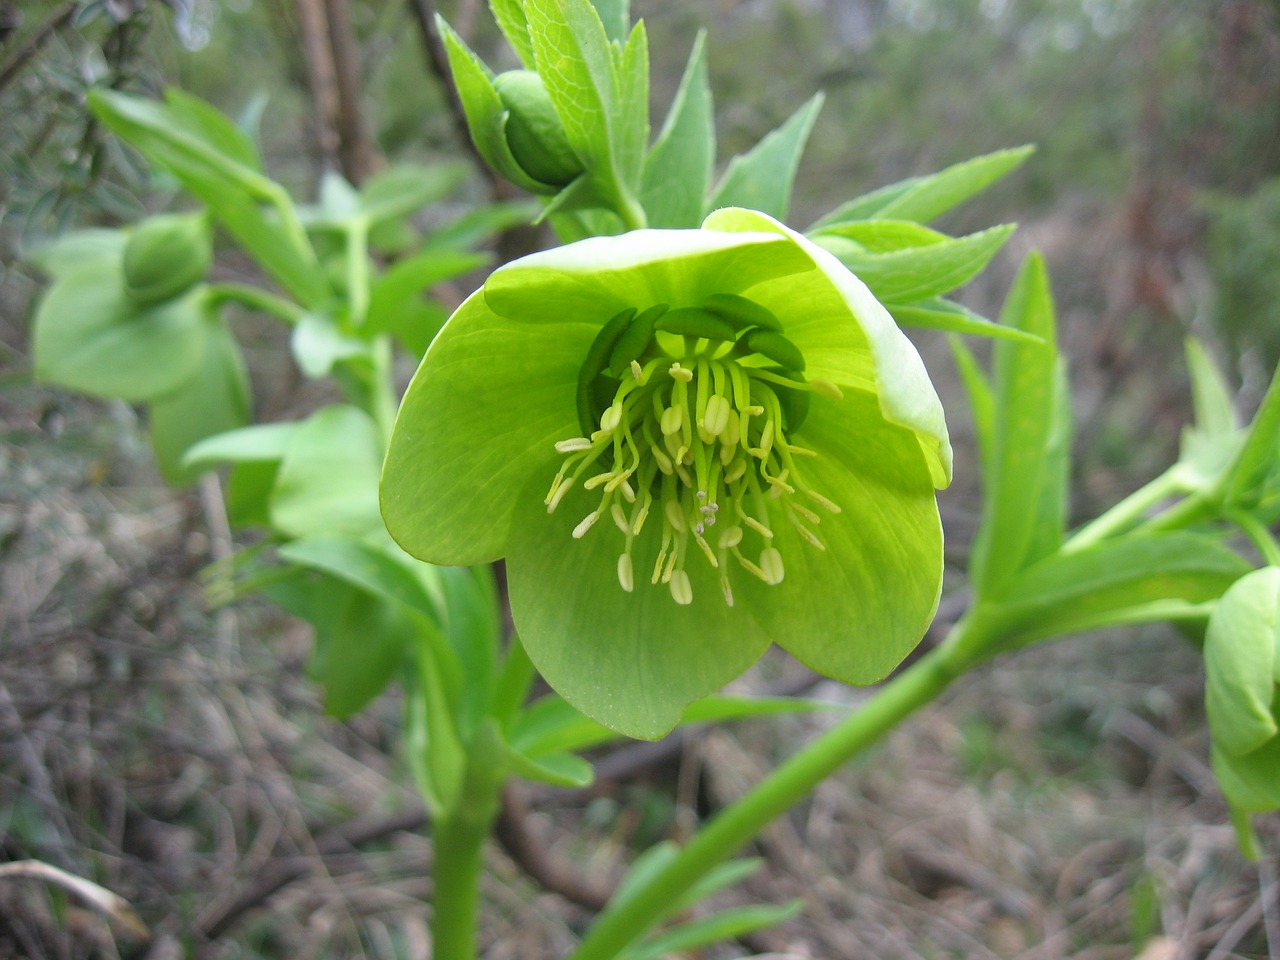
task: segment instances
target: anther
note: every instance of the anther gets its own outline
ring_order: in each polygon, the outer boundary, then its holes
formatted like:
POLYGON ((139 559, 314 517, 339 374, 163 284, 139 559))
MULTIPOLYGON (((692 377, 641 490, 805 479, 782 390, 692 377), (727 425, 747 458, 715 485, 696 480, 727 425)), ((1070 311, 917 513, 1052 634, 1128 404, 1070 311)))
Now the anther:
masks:
POLYGON ((629 534, 631 531, 630 524, 624 510, 620 504, 615 502, 611 505, 610 510, 611 516, 619 530, 624 534, 629 534))
POLYGON ((816 394, 833 399, 843 399, 843 394, 838 385, 830 381, 822 379, 812 379, 808 382, 816 394))
POLYGON ((767 547, 761 552, 759 566, 764 575, 766 582, 773 586, 782 582, 784 577, 784 569, 782 557, 779 551, 773 547, 767 547))
POLYGON ((842 511, 839 506, 824 496, 810 489, 805 489, 804 492, 810 499, 830 512, 834 514, 838 514, 842 511))
POLYGON ((668 371, 671 377, 686 383, 692 382, 694 376, 693 371, 683 367, 679 362, 672 364, 668 371))
POLYGON ((687 522, 678 502, 674 500, 667 500, 664 504, 664 510, 666 518, 671 527, 677 531, 683 533, 688 529, 687 522))
POLYGON ((620 585, 624 591, 629 593, 633 591, 634 587, 634 573, 632 559, 630 553, 625 553, 619 556, 617 567, 617 573, 620 585))
POLYGON ((548 514, 554 512, 563 498, 574 484, 575 480, 571 477, 561 482, 551 493, 547 499, 548 514))
POLYGON ((616 402, 605 410, 600 419, 601 430, 611 432, 615 430, 621 422, 623 410, 622 403, 616 402))
POLYGON ((595 523, 599 519, 600 511, 596 510, 584 517, 574 529, 572 535, 574 539, 581 539, 595 523))
POLYGON ((742 542, 744 534, 741 527, 735 525, 729 527, 721 532, 718 542, 719 549, 725 550, 735 547, 742 542))
POLYGON ((555 449, 557 453, 564 454, 587 451, 591 449, 593 445, 592 441, 585 437, 574 438, 558 441, 555 445, 555 449))
POLYGON ((691 582, 685 570, 681 569, 673 572, 669 581, 670 591, 675 602, 681 605, 688 605, 692 603, 693 595, 691 582))

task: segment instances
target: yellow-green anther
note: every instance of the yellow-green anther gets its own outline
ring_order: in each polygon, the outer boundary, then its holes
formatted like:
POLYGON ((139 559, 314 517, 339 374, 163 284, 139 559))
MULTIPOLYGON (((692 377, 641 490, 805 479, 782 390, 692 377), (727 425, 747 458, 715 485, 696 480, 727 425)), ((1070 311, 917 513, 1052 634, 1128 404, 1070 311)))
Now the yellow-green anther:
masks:
POLYGON ((581 539, 596 522, 600 515, 600 511, 594 511, 585 517, 574 529, 572 535, 574 539, 581 539))
POLYGON ((687 573, 682 569, 672 571, 669 581, 670 591, 675 602, 681 605, 688 605, 692 603, 693 597, 692 586, 687 573))
POLYGON ((738 546, 743 540, 744 533, 741 527, 735 525, 724 529, 720 534, 718 541, 718 547, 722 550, 726 550, 738 546))
POLYGON ((634 572, 632 558, 628 552, 619 556, 617 567, 617 573, 620 584, 623 590, 629 593, 633 591, 634 587, 634 572))
POLYGON ((671 377, 687 384, 693 379, 693 371, 684 367, 679 362, 675 362, 670 366, 669 371, 671 377))
POLYGON ((688 528, 686 520, 678 501, 674 500, 666 500, 664 503, 664 510, 667 521, 673 529, 680 533, 686 532, 688 528))
POLYGON ((729 424, 732 411, 726 398, 717 394, 708 398, 703 416, 703 423, 709 436, 707 442, 711 442, 715 439, 724 435, 729 424))
POLYGON ((813 379, 808 382, 815 393, 833 399, 839 400, 843 399, 843 394, 838 385, 830 381, 823 379, 813 379))
POLYGON ((773 547, 767 547, 761 552, 759 566, 769 584, 774 585, 781 583, 784 578, 784 569, 782 557, 779 551, 773 547))

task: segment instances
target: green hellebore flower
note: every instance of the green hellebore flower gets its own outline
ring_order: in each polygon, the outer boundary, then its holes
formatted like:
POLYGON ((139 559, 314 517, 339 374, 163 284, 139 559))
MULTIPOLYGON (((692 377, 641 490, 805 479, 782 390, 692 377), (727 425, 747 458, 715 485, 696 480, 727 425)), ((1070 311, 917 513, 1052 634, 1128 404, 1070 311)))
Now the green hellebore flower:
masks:
POLYGON ((655 738, 673 728, 685 706, 737 677, 774 641, 815 670, 853 684, 884 678, 918 642, 936 610, 942 571, 942 537, 934 490, 950 481, 951 455, 941 405, 916 351, 864 285, 829 254, 764 214, 732 208, 714 212, 698 230, 645 230, 583 241, 523 258, 496 271, 443 326, 408 389, 394 429, 382 482, 382 510, 390 532, 409 553, 437 564, 471 565, 506 557, 513 618, 530 657, 553 688, 586 714, 630 736, 655 738))

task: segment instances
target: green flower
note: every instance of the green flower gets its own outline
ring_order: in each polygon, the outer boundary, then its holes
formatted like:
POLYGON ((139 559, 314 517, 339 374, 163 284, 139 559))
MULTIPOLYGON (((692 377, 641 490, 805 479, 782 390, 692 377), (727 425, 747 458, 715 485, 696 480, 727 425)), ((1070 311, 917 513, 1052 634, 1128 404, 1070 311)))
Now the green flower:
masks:
POLYGON ((384 470, 381 505, 390 532, 409 553, 437 564, 469 565, 507 558, 512 614, 526 649, 550 685, 583 712, 630 736, 658 737, 675 725, 684 707, 744 672, 773 641, 824 675, 852 683, 875 682, 892 670, 919 640, 935 612, 942 572, 942 537, 934 491, 950 480, 951 453, 940 403, 916 351, 864 285, 828 253, 761 213, 728 208, 712 214, 699 230, 645 230, 583 241, 525 258, 501 268, 457 310, 429 349, 403 401, 384 470))

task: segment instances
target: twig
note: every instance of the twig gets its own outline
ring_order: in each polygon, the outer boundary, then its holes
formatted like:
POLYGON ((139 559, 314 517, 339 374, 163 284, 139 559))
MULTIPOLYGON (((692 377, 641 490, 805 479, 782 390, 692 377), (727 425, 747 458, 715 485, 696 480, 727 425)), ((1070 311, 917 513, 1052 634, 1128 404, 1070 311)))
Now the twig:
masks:
POLYGON ((328 31, 325 11, 322 0, 295 0, 308 83, 314 104, 316 128, 316 144, 322 169, 330 169, 337 165, 339 138, 337 129, 338 99, 335 69, 326 36, 328 31))
POLYGON ((127 901, 122 897, 98 884, 41 861, 33 860, 23 860, 0 865, 0 880, 11 878, 23 878, 39 880, 59 886, 73 893, 94 909, 114 920, 134 937, 144 941, 149 940, 150 932, 127 901))
POLYGON ((77 4, 72 0, 68 0, 31 34, 0 67, 0 92, 4 89, 20 72, 54 34, 70 23, 77 9, 77 4))
POLYGON ((352 26, 348 0, 324 0, 329 48, 331 52, 337 96, 337 126, 339 159, 346 178, 353 184, 358 185, 376 170, 381 160, 371 140, 361 111, 359 50, 352 26))

